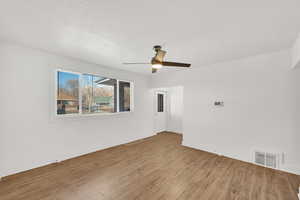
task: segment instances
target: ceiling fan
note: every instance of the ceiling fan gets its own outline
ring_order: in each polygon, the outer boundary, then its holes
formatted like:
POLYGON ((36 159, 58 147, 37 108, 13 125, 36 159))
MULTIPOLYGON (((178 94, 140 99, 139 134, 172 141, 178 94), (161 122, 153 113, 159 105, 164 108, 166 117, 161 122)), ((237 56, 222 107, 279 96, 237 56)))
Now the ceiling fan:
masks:
POLYGON ((151 64, 152 66, 152 73, 156 73, 158 69, 162 68, 163 66, 172 67, 189 67, 192 65, 190 64, 184 63, 172 62, 164 61, 163 59, 167 52, 161 49, 163 48, 159 45, 157 45, 153 47, 153 48, 156 53, 154 57, 152 58, 150 63, 122 63, 125 64, 151 64))

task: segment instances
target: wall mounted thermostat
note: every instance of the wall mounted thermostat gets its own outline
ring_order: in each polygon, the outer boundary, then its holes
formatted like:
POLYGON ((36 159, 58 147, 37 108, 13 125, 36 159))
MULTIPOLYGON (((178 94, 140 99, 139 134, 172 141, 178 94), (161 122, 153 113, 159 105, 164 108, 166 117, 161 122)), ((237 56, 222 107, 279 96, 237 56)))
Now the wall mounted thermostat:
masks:
POLYGON ((216 101, 215 100, 214 105, 217 106, 223 107, 224 106, 224 102, 222 101, 216 101))

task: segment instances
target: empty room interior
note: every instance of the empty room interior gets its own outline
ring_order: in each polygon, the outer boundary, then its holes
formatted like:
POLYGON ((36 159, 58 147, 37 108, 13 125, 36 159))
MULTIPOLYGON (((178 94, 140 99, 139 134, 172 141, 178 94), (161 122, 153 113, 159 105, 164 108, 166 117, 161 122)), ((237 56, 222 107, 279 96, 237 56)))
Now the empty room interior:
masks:
POLYGON ((1 0, 0 15, 0 200, 299 200, 300 170, 300 0, 229 0, 225 1, 209 0, 159 0, 146 1, 142 0, 121 1, 87 0, 1 0))

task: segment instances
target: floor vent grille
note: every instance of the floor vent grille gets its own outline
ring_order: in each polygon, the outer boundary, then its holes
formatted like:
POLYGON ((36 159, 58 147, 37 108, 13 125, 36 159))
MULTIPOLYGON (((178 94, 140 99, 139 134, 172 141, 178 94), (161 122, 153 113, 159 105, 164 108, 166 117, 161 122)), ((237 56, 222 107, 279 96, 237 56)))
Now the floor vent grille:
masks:
POLYGON ((256 164, 271 168, 278 169, 279 167, 279 154, 266 152, 259 151, 255 151, 254 154, 254 161, 256 164))

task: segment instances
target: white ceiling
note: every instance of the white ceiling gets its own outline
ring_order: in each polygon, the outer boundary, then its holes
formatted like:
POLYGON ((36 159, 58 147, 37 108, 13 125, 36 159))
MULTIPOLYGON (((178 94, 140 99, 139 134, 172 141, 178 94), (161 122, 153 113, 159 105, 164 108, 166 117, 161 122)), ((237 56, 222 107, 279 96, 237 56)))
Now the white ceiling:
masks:
POLYGON ((198 67, 204 65, 282 49, 290 47, 300 31, 300 0, 192 0, 102 0, 0 0, 0 38, 20 43, 64 55, 107 66, 144 73, 150 73, 150 68, 142 65, 133 66, 127 65, 122 65, 122 62, 142 62, 149 61, 153 55, 152 46, 161 43, 168 52, 166 60, 192 63, 192 67, 198 67))

